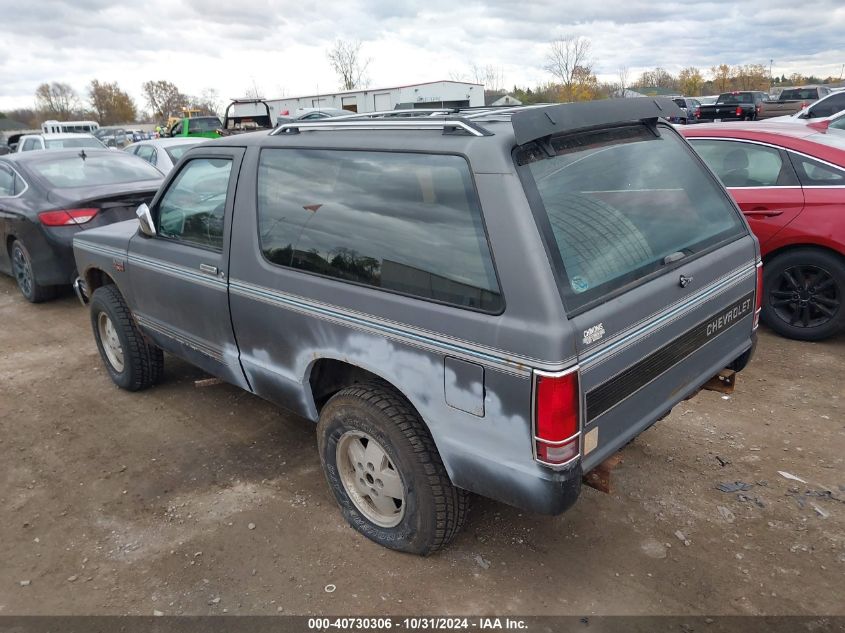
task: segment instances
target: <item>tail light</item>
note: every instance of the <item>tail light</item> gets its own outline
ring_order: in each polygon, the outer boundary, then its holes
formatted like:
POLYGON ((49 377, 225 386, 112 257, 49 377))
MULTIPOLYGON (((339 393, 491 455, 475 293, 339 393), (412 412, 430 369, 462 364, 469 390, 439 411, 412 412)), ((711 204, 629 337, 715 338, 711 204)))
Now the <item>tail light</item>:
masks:
POLYGON ((700 118, 701 114, 701 109, 700 107, 696 107, 695 112, 695 116, 696 118, 700 118))
POLYGON ((762 262, 757 262, 756 267, 756 281, 755 304, 755 309, 753 323, 753 328, 757 328, 759 324, 759 319, 762 307, 763 283, 763 269, 762 262))
POLYGON ((736 115, 737 117, 741 117, 743 116, 743 112, 741 106, 737 106, 736 111, 736 115))
POLYGON ((536 459, 542 463, 554 466, 562 465, 578 457, 580 453, 579 385, 577 368, 561 375, 552 375, 540 373, 535 373, 535 421, 534 436, 536 459))
POLYGON ((88 222, 97 215, 99 209, 93 208, 81 208, 77 209, 65 209, 61 210, 45 211, 38 214, 39 219, 41 223, 46 226, 71 226, 80 225, 88 222))
POLYGON ((762 111, 762 104, 757 104, 755 110, 756 108, 756 112, 759 113, 762 111))

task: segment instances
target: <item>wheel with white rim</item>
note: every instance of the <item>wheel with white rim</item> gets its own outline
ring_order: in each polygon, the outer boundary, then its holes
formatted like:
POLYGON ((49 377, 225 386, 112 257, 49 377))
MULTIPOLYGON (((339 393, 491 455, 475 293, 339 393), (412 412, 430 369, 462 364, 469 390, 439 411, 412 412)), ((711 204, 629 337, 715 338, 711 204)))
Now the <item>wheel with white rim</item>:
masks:
POLYGON ((94 335, 100 355, 113 382, 120 387, 131 391, 135 391, 149 387, 159 381, 163 372, 163 351, 148 341, 141 332, 122 296, 114 285, 107 285, 96 289, 91 297, 91 318, 94 335))
POLYGON ((20 239, 16 239, 11 245, 10 254, 13 276, 22 295, 29 301, 33 303, 38 303, 52 299, 55 295, 55 287, 38 284, 33 268, 32 259, 28 250, 20 239))
POLYGON ((344 516, 351 526, 372 540, 391 549, 422 555, 427 555, 445 546, 457 533, 464 521, 468 505, 468 494, 452 485, 428 429, 410 404, 399 394, 387 385, 372 383, 345 388, 333 396, 322 409, 318 425, 318 445, 325 475, 344 516))

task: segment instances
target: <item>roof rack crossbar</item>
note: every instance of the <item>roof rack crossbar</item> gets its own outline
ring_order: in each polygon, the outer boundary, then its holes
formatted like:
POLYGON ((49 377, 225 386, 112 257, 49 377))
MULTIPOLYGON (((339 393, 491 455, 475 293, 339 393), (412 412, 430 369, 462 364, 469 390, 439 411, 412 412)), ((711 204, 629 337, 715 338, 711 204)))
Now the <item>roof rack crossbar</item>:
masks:
POLYGON ((460 117, 431 118, 426 117, 363 118, 336 117, 329 119, 293 122, 280 125, 272 131, 270 135, 297 134, 304 131, 383 130, 387 129, 398 130, 423 130, 438 129, 442 130, 444 135, 465 134, 478 137, 491 136, 492 132, 472 122, 460 117))

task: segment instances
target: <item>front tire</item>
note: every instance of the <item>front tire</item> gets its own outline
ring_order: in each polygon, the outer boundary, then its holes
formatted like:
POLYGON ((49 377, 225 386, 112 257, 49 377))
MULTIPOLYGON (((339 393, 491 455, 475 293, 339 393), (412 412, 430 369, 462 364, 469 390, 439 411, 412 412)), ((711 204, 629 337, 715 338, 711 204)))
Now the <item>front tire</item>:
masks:
POLYGON ((39 303, 53 299, 56 294, 56 286, 42 285, 38 283, 33 269, 31 255, 21 240, 17 239, 12 243, 11 252, 12 271, 19 290, 26 300, 32 303, 39 303))
POLYGON ((111 379, 117 386, 130 391, 136 391, 148 388, 159 381, 163 373, 163 353, 161 349, 147 342, 137 325, 121 294, 114 285, 107 285, 96 289, 91 297, 90 312, 93 331, 99 352, 111 379))
POLYGON ((835 254, 812 248, 801 248, 784 253, 773 258, 764 265, 764 286, 762 319, 764 323, 783 336, 797 340, 816 341, 830 337, 845 328, 845 262, 835 254))
POLYGON ((317 428, 320 457, 326 478, 344 516, 351 526, 373 541, 391 549, 425 556, 447 545, 460 529, 465 519, 468 506, 468 493, 453 486, 426 426, 409 404, 389 387, 378 384, 362 384, 343 389, 330 399, 321 412, 317 428))

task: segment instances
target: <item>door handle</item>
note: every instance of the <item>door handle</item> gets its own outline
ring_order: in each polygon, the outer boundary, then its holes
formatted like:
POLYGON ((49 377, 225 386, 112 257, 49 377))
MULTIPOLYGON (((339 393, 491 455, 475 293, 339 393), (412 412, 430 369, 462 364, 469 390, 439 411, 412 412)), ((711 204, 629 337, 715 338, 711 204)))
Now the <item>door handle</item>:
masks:
POLYGON ((781 215, 783 212, 782 210, 772 209, 766 208, 768 207, 759 206, 753 208, 749 210, 743 210, 744 214, 749 215, 761 216, 768 217, 773 217, 781 215))
POLYGON ((199 267, 200 271, 204 273, 217 276, 218 272, 218 267, 202 263, 199 267))

